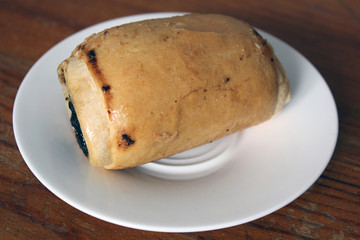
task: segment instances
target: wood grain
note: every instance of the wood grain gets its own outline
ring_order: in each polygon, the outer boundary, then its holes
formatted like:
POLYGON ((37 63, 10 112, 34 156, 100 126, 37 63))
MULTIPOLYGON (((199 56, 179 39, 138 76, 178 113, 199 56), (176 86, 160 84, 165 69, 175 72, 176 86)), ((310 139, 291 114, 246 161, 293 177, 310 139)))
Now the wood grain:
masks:
POLYGON ((180 239, 198 240, 223 239, 360 239, 360 46, 360 0, 310 0, 296 1, 278 0, 268 1, 264 0, 224 1, 216 0, 150 1, 140 0, 124 1, 120 0, 84 1, 0 0, 0 7, 0 239, 180 239), (66 37, 88 26, 110 19, 133 14, 163 11, 175 11, 220 13, 236 17, 277 36, 294 47, 313 63, 324 77, 330 88, 336 101, 339 117, 339 138, 334 154, 328 166, 316 183, 301 196, 285 207, 263 218, 238 226, 214 231, 191 233, 160 233, 136 230, 108 223, 92 217, 73 208, 55 196, 40 183, 29 170, 18 151, 12 128, 12 109, 17 90, 25 75, 38 58, 54 45, 66 37))

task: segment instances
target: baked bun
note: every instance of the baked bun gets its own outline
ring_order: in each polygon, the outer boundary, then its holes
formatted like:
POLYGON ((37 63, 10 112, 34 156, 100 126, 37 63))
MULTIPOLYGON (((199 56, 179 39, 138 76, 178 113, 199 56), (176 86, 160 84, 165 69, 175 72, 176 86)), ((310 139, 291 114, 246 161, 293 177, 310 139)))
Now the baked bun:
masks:
POLYGON ((209 14, 189 14, 189 15, 135 22, 111 28, 90 36, 74 50, 71 56, 60 64, 58 73, 71 120, 80 146, 92 165, 112 169, 128 168, 160 159, 210 142, 245 128, 261 123, 280 111, 290 98, 289 85, 285 72, 275 55, 269 43, 261 37, 257 31, 248 24, 228 16, 209 14))

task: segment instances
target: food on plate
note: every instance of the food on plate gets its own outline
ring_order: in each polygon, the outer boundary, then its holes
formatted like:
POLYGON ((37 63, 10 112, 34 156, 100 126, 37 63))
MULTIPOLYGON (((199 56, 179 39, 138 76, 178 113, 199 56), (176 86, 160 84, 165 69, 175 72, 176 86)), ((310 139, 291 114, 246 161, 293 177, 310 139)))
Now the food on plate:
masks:
POLYGON ((280 111, 290 99, 289 83, 284 70, 268 42, 249 24, 231 17, 213 14, 188 14, 183 16, 134 22, 111 28, 90 36, 73 51, 70 57, 63 61, 58 68, 58 74, 69 115, 78 143, 92 165, 112 169, 119 169, 131 167, 157 160, 210 142, 267 120, 280 111))

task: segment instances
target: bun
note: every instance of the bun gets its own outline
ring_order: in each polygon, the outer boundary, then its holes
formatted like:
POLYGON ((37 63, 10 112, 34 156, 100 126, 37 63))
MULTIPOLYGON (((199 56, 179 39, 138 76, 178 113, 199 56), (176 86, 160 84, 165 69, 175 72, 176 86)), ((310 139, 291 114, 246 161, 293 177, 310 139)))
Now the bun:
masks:
POLYGON ((112 169, 128 168, 160 159, 210 142, 245 128, 261 123, 280 111, 290 98, 289 84, 285 72, 269 44, 248 24, 228 16, 209 14, 190 14, 169 18, 141 21, 110 28, 89 37, 74 50, 71 56, 60 64, 58 73, 71 120, 79 142, 92 165, 112 169))

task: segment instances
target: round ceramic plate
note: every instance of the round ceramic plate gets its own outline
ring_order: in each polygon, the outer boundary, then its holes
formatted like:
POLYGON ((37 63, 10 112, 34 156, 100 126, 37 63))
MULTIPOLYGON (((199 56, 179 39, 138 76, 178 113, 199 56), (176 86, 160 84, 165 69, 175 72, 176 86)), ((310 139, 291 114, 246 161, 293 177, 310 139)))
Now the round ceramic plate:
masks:
MULTIPOLYGON (((297 198, 313 184, 326 167, 332 155, 336 143, 338 131, 338 121, 336 107, 331 93, 323 78, 309 61, 287 44, 265 32, 259 31, 273 46, 277 55, 287 71, 291 86, 292 100, 280 114, 261 124, 230 136, 216 145, 220 149, 223 141, 230 141, 231 148, 225 148, 215 155, 221 159, 224 164, 207 174, 178 180, 151 176, 158 174, 140 168, 112 171, 91 167, 76 143, 69 121, 56 71, 58 64, 70 55, 71 51, 89 35, 109 27, 139 20, 172 16, 182 13, 153 13, 120 18, 102 23, 81 31, 60 42, 39 59, 25 77, 18 91, 14 105, 13 122, 15 137, 21 153, 31 171, 47 188, 67 203, 88 214, 115 224, 145 230, 172 232, 187 232, 211 230, 237 225, 259 218, 279 209, 297 198)), ((200 155, 206 154, 206 147, 199 150, 200 155)), ((174 157, 175 162, 184 157, 182 154, 179 158, 174 157)))

